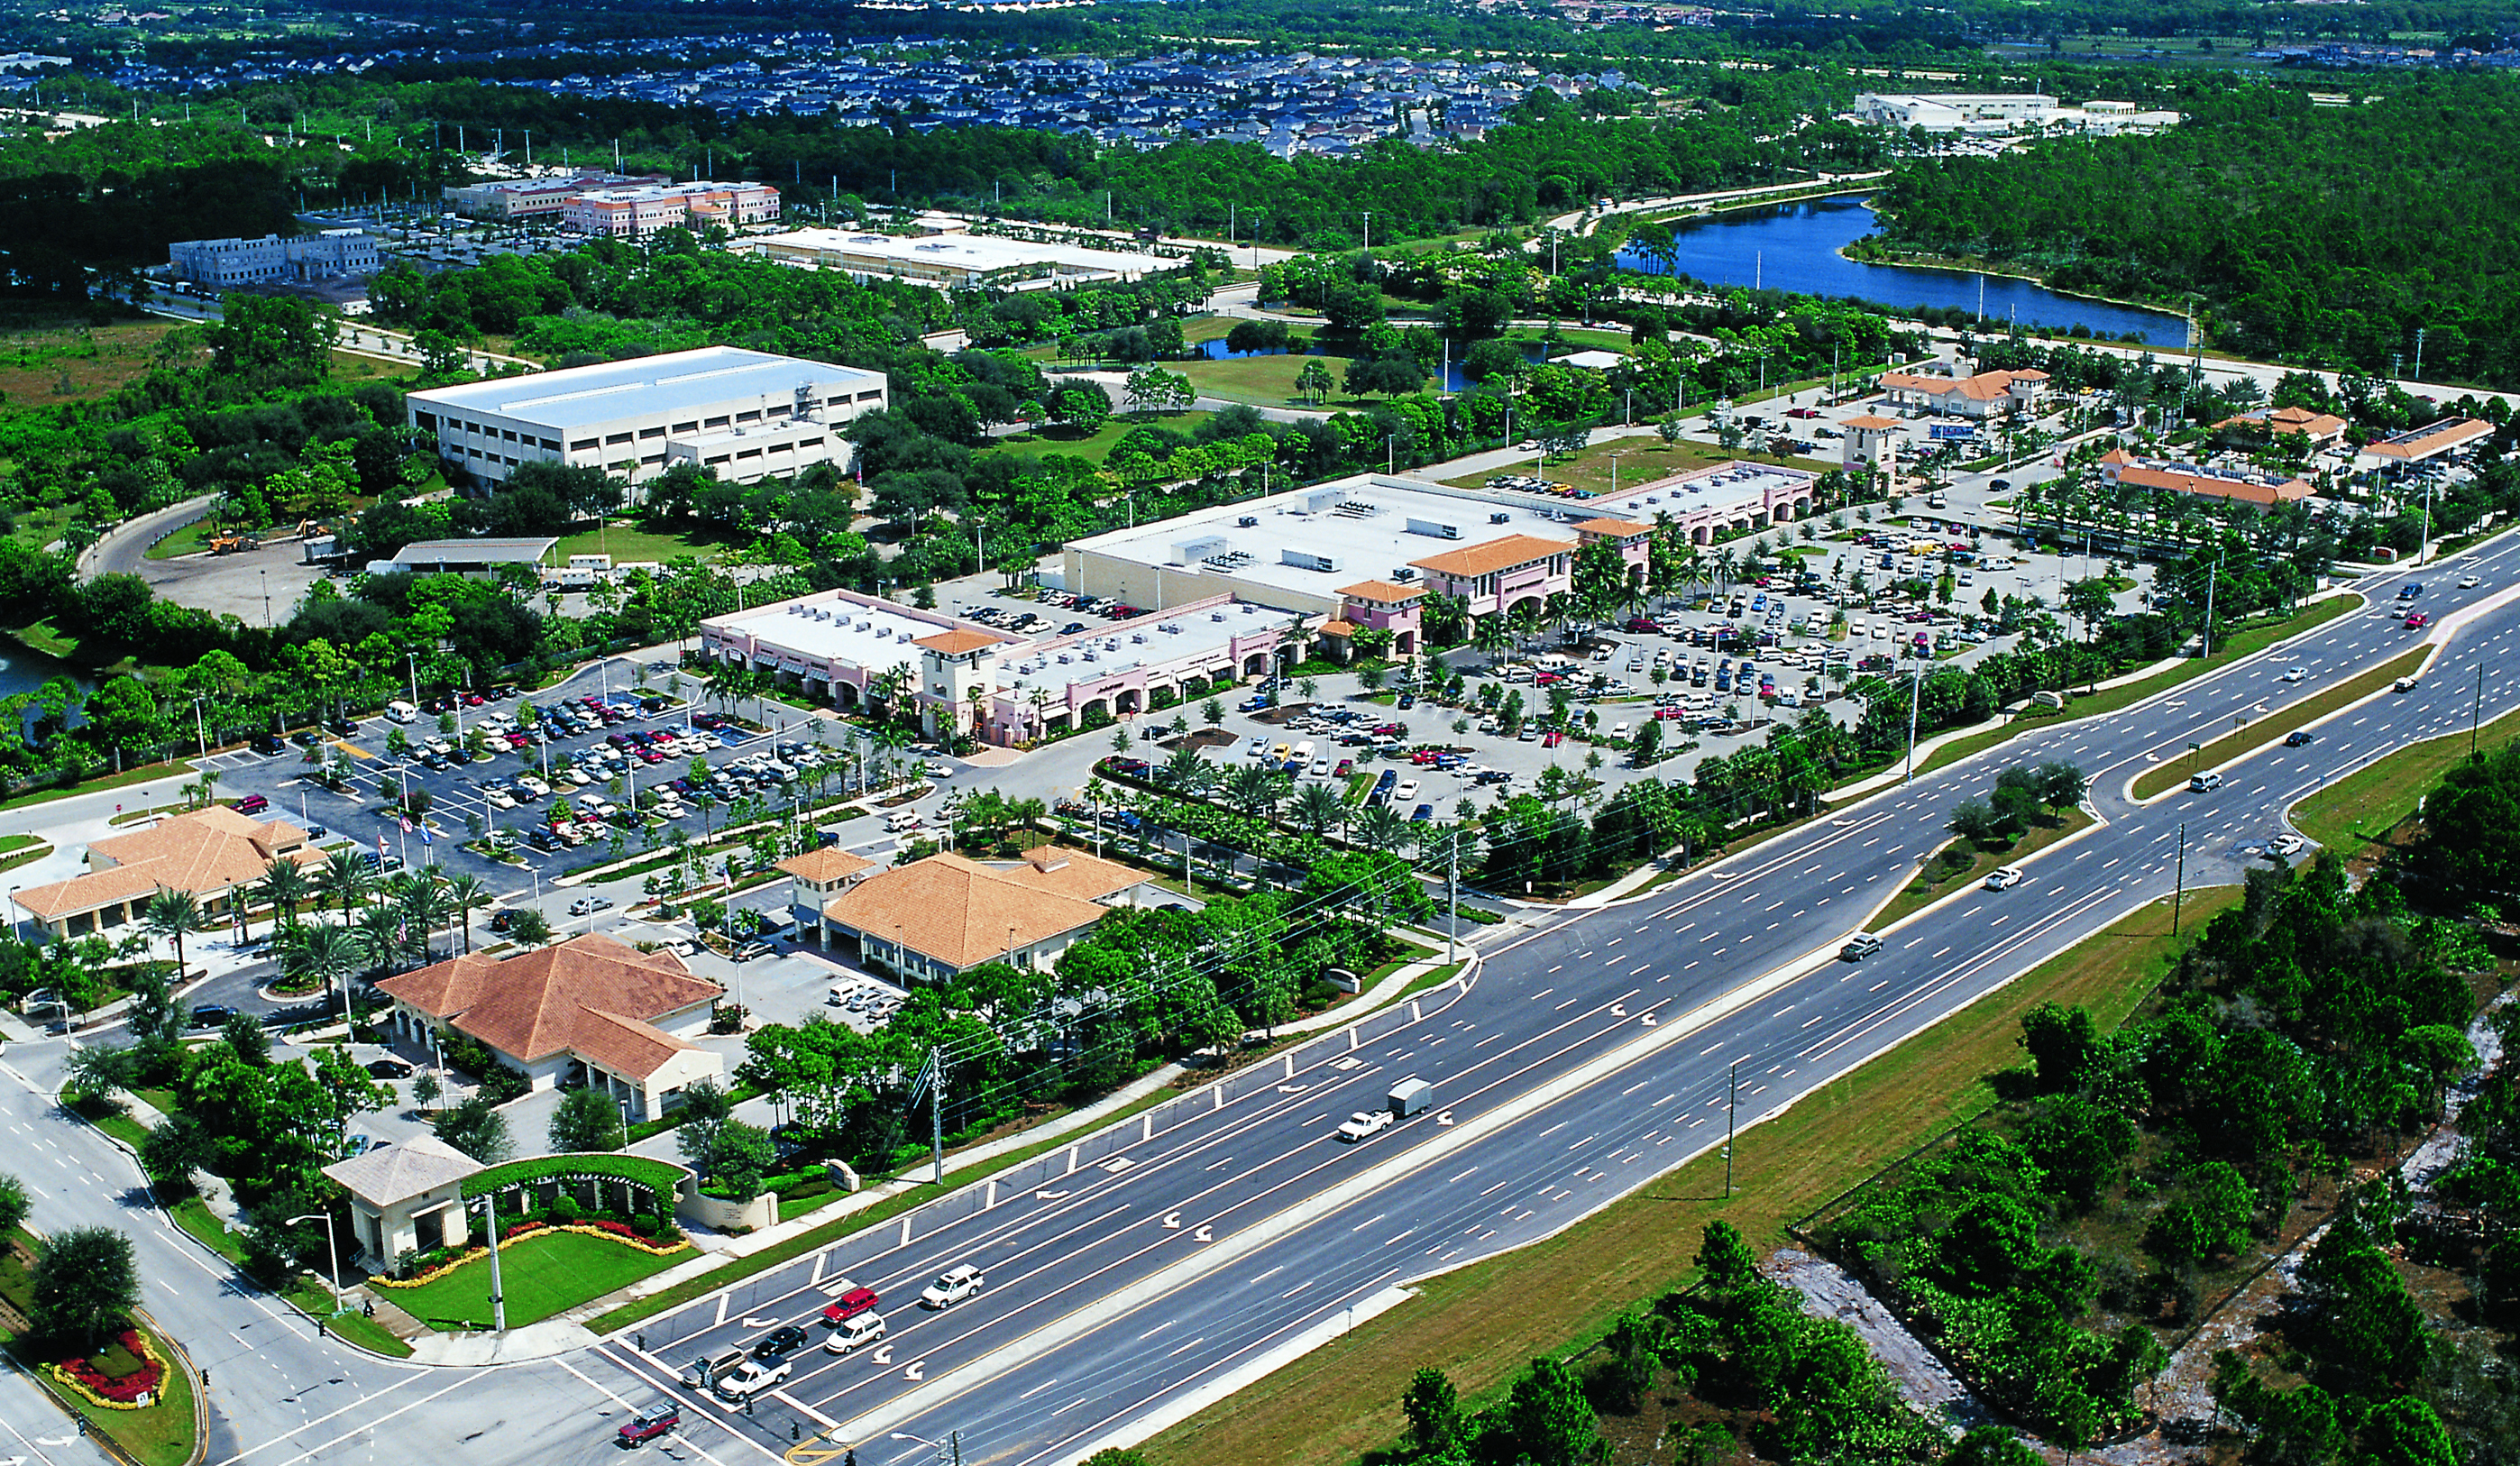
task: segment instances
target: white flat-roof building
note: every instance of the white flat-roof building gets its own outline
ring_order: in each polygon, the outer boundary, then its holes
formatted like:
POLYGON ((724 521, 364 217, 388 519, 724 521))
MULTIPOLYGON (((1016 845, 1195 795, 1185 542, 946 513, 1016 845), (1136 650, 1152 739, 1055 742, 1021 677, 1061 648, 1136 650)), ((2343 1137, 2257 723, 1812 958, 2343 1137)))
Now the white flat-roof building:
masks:
POLYGON ((273 234, 257 240, 234 239, 176 242, 168 244, 171 274, 196 284, 228 287, 258 283, 312 280, 375 274, 381 263, 375 240, 360 229, 342 229, 285 239, 273 234))
POLYGON ((797 267, 845 271, 861 279, 901 281, 942 289, 962 289, 984 282, 998 289, 1053 288, 1106 281, 1126 281, 1177 266, 1177 261, 1159 256, 958 232, 907 237, 830 229, 806 229, 744 240, 733 247, 797 267))
POLYGON ((888 405, 887 379, 882 374, 738 348, 718 346, 411 393, 406 399, 409 422, 434 441, 442 458, 494 484, 522 463, 540 461, 598 466, 640 483, 683 462, 707 468, 723 479, 744 483, 828 462, 846 466, 851 450, 839 431, 850 420, 888 405))
POLYGON ((1998 135, 2034 128, 2082 131, 2100 135, 2157 131, 2182 120, 2178 111, 2140 110, 2128 102, 2092 100, 2080 107, 2061 106, 2055 98, 2042 94, 1866 94, 1859 95, 1850 115, 1864 123, 1943 134, 1998 135))

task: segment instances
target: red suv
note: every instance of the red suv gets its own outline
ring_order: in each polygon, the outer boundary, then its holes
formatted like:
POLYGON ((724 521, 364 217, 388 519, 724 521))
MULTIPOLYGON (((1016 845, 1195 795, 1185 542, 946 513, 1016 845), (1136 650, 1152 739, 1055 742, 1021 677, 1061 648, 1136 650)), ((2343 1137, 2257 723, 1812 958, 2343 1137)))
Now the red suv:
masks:
POLYGON ((879 1304, 879 1298, 872 1289, 857 1287, 847 1291, 823 1311, 823 1316, 827 1324, 836 1327, 851 1317, 874 1309, 879 1304))

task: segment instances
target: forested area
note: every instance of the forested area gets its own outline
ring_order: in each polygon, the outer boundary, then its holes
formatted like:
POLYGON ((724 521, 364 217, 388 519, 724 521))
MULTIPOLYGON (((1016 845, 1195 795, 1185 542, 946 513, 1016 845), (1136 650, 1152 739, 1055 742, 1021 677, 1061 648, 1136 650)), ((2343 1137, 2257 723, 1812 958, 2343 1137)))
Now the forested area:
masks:
POLYGON ((2054 139, 2001 158, 1925 158, 1901 169, 1879 199, 1888 245, 2027 266, 2059 287, 2182 306, 2196 297, 2214 344, 2240 354, 2382 375, 2420 356, 2427 378, 2505 386, 2520 383, 2520 301, 2500 285, 2520 269, 2520 248, 2506 223, 2520 212, 2520 184, 2506 164, 2520 100, 2503 76, 2433 75, 2356 84, 2383 94, 2368 106, 2317 107, 2304 92, 2224 76, 2199 76, 2171 99, 2188 120, 2154 137, 2054 139))

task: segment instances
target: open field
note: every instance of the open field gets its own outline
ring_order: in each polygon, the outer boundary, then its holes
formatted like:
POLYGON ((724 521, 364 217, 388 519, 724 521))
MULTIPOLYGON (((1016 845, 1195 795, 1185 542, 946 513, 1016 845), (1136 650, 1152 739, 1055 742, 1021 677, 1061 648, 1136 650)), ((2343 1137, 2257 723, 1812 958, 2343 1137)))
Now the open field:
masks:
MULTIPOLYGON (((2161 901, 2138 911, 1741 1137, 1735 1197, 1723 1200, 1724 1160, 1712 1151, 1551 1240, 1425 1282, 1418 1297, 1147 1443, 1153 1466, 1198 1466, 1238 1460, 1329 1466, 1388 1447, 1402 1433, 1398 1399, 1417 1367, 1440 1364, 1460 1388, 1464 1407, 1489 1403, 1533 1355, 1564 1353, 1604 1333, 1619 1312, 1687 1279, 1703 1224, 1729 1219, 1762 1249, 1780 1241, 1785 1226, 1942 1131, 1994 1102, 1988 1076, 2018 1064, 2019 1017, 2042 1000, 2080 1003, 2105 1031, 2122 1022, 2157 983, 2176 955, 2169 904, 2161 901)), ((2216 911, 2238 901, 2237 887, 2190 893, 2181 929, 2190 939, 2216 911)))
POLYGON ((151 319, 91 327, 80 321, 0 325, 0 400, 19 408, 99 400, 145 375, 156 361, 159 344, 178 325, 170 320, 151 319))
MULTIPOLYGON (((1686 471, 1739 461, 1810 468, 1813 465, 1757 453, 1725 451, 1716 446, 1688 441, 1666 446, 1658 437, 1629 437, 1598 441, 1568 457, 1552 459, 1545 471, 1550 481, 1605 494, 1613 488, 1613 457, 1615 453, 1617 487, 1627 490, 1686 471)), ((1444 480, 1455 487, 1477 488, 1499 472, 1532 473, 1532 460, 1506 470, 1484 470, 1444 480)))
POLYGON ((1205 412, 1149 415, 1116 414, 1090 434, 1077 435, 1071 429, 1055 426, 1038 431, 1018 433, 999 438, 980 451, 1035 461, 1054 454, 1082 458, 1099 465, 1104 462, 1112 446, 1131 429, 1149 424, 1171 432, 1190 433, 1213 415, 1205 412))
POLYGON ((629 562, 665 562, 686 555, 705 561, 726 554, 738 544, 734 537, 705 530, 671 535, 652 533, 626 524, 613 524, 564 537, 553 548, 552 562, 564 565, 570 555, 610 554, 616 565, 629 562))

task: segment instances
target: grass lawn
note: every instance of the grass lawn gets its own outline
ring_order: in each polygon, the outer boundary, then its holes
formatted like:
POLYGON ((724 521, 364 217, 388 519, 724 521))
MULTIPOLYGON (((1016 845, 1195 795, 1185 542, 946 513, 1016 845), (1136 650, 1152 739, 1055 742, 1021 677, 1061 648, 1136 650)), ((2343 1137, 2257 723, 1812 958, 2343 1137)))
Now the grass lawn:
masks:
POLYGON ((999 438, 980 451, 1036 461, 1053 454, 1083 458, 1097 465, 1103 463, 1113 445, 1130 430, 1141 425, 1154 425, 1173 432, 1188 433, 1213 415, 1201 411, 1145 417, 1117 413, 1089 434, 1079 434, 1068 428, 1054 426, 1038 431, 1018 433, 999 438))
MULTIPOLYGON (((610 1240, 582 1233, 549 1232, 522 1238, 499 1250, 509 1327, 521 1327, 605 1295, 692 1258, 689 1251, 666 1257, 655 1256, 610 1240)), ((421 1287, 389 1290, 393 1303, 437 1331, 490 1328, 490 1268, 486 1254, 421 1287)))
MULTIPOLYGON (((2420 800, 2448 771, 2469 757, 2471 733, 2452 733, 2400 749, 2304 798, 2292 807, 2291 822, 2309 838, 2350 860, 2368 846, 2386 842, 2399 824, 2413 816, 2420 800)), ((2485 725, 2473 734, 2475 750, 2489 753, 2520 737, 2520 711, 2485 725)))
MULTIPOLYGON (((1686 441, 1667 446, 1657 437, 1628 437, 1596 442, 1571 457, 1552 459, 1544 470, 1550 481, 1603 493, 1612 490, 1612 453, 1617 453, 1617 483, 1621 490, 1630 490, 1675 474, 1736 461, 1794 466, 1792 460, 1749 452, 1728 453, 1713 445, 1686 441)), ((1504 470, 1485 470, 1444 480, 1452 486, 1476 489, 1499 472, 1530 472, 1528 461, 1504 470)))
POLYGON ((74 515, 68 506, 45 506, 27 508, 14 512, 12 525, 7 537, 33 548, 40 549, 58 540, 74 515))
MULTIPOLYGON (((22 1340, 10 1339, 6 1347, 46 1389, 143 1466, 185 1466, 195 1450, 193 1383, 161 1332, 147 1330, 156 1351, 167 1365, 159 1399, 148 1408, 134 1410, 98 1408, 39 1372, 36 1366, 52 1357, 24 1347, 22 1340)), ((30 1271, 11 1249, 0 1256, 0 1292, 21 1314, 29 1311, 31 1283, 30 1271)), ((109 1372, 128 1372, 94 1355, 109 1372)), ((135 1367, 136 1362, 116 1350, 113 1355, 135 1367)), ((31 1241, 22 1231, 16 1237, 31 1241)))
POLYGON ((2035 826, 2007 849, 1997 851, 1976 850, 1970 865, 1945 875, 1938 854, 1929 856, 1923 873, 1913 880, 1878 913, 1866 929, 1877 932, 1970 883, 1978 882, 2000 866, 2016 864, 2093 822, 2091 815, 2078 807, 2067 810, 2055 824, 2035 826))
POLYGON ((1295 408, 1327 413, 1341 408, 1363 407, 1363 399, 1341 399, 1334 390, 1329 403, 1320 405, 1294 388, 1295 378, 1308 362, 1319 361, 1331 373, 1334 381, 1343 376, 1349 361, 1343 358, 1283 353, 1222 359, 1169 363, 1166 368, 1187 376, 1201 395, 1261 407, 1295 408))
POLYGON ((67 797, 135 784, 165 777, 190 777, 195 771, 191 763, 187 761, 151 765, 127 770, 118 775, 109 774, 87 779, 72 787, 50 789, 22 795, 0 802, 0 812, 40 804, 67 797))
POLYGON ((2199 752, 2147 771, 2136 779, 2132 788, 2137 799, 2145 799, 2184 783, 2193 770, 2215 767, 2279 738, 2363 697, 2387 688, 2415 669, 2426 653, 2417 647, 2326 691, 2214 739, 2199 752))
POLYGON ((0 398, 23 411, 46 406, 98 400, 146 375, 155 361, 158 344, 178 324, 162 318, 92 326, 69 322, 0 331, 0 398))
MULTIPOLYGON (((1156 1437, 1143 1447, 1152 1466, 1199 1466, 1232 1459, 1340 1466, 1394 1444, 1403 1430, 1397 1401, 1416 1368, 1438 1362, 1460 1388, 1464 1408, 1489 1402, 1536 1355, 1563 1355, 1605 1332, 1619 1312, 1688 1279, 1701 1228, 1718 1218, 1731 1221, 1761 1250, 1782 1241, 1785 1227, 1926 1139, 1993 1103, 1989 1076, 2017 1064, 2020 1015, 2044 1000, 2083 1004, 2105 1031, 2122 1021, 2164 975, 2175 953, 2167 902, 2151 905, 1740 1137, 1735 1197, 1723 1199, 1724 1161, 1712 1151, 1548 1241, 1430 1280, 1418 1297, 1156 1437)), ((2238 900, 2236 887, 2192 893, 2181 928, 2190 938, 2216 911, 2238 900)))
POLYGON ((610 554, 616 565, 627 562, 667 562, 685 555, 708 561, 739 544, 733 536, 707 532, 672 535, 654 534, 623 523, 563 537, 553 550, 552 562, 564 566, 570 555, 610 554))
POLYGON ((2320 601, 2282 621, 2264 625, 2235 634, 2210 658, 2187 658, 2158 676, 2070 700, 2061 714, 2021 720, 1941 745, 1925 758, 1918 772, 1941 768, 2030 730, 2117 711, 2278 642, 2307 631, 2362 606, 2360 596, 2346 596, 2320 601))

